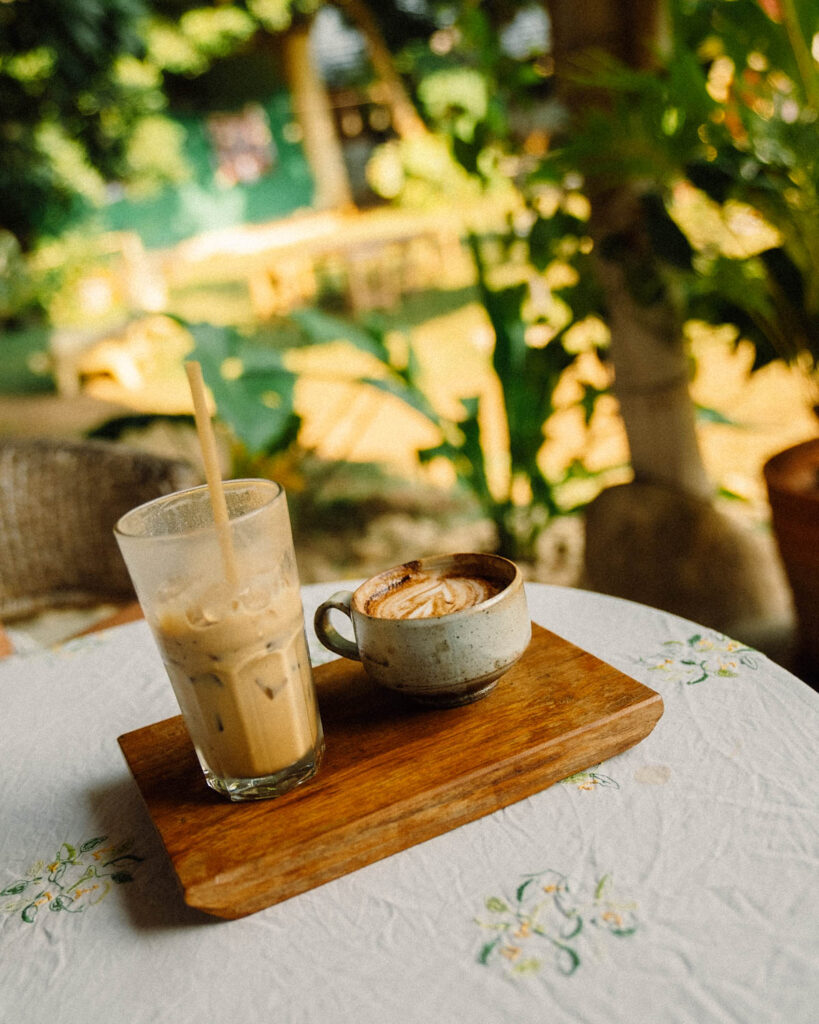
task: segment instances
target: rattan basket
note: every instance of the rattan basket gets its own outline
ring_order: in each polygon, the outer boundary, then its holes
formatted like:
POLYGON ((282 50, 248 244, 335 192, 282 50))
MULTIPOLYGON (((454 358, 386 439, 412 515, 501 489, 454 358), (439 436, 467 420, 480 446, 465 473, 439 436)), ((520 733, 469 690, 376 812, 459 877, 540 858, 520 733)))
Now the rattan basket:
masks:
POLYGON ((29 616, 45 609, 133 600, 134 592, 112 532, 116 520, 129 509, 154 497, 200 483, 200 476, 189 463, 157 456, 110 442, 0 438, 0 619, 9 621, 29 616))

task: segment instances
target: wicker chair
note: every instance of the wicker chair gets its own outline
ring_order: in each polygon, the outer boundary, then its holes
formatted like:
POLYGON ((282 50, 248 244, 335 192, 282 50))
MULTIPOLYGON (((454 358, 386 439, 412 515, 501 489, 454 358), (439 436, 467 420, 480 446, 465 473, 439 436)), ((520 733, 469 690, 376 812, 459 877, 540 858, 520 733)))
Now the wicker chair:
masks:
POLYGON ((199 474, 186 462, 164 458, 108 442, 0 438, 0 620, 11 621, 54 608, 134 601, 134 592, 112 532, 116 520, 129 509, 154 497, 200 483, 199 474))

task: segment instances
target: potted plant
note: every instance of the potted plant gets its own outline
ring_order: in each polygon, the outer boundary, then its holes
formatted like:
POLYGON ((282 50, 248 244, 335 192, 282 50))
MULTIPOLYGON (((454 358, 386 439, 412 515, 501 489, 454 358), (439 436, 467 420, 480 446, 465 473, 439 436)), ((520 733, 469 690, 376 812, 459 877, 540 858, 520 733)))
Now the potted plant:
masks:
POLYGON ((819 438, 814 438, 779 453, 765 463, 764 472, 771 507, 772 523, 793 594, 799 629, 799 667, 812 677, 819 677, 819 438))

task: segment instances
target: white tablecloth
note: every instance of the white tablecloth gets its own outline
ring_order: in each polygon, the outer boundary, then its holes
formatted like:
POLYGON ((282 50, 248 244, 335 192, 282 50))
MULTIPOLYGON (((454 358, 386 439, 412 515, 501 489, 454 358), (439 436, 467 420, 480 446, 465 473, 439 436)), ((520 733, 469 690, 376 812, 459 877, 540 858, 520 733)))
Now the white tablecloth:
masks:
MULTIPOLYGON (((528 590, 532 618, 662 693, 666 712, 650 736, 631 750, 508 808, 240 921, 218 921, 187 908, 115 738, 123 733, 179 712, 146 624, 136 623, 50 650, 17 655, 0 663, 2 804, 0 851, 0 1021, 6 1024, 269 1022, 475 1024, 543 1022, 712 1022, 807 1024, 819 1020, 819 794, 815 772, 819 737, 819 695, 762 655, 690 622, 637 605, 576 590, 533 584, 528 590)), ((307 621, 320 600, 339 586, 305 587, 307 621)), ((330 659, 310 635, 314 662, 330 659)))

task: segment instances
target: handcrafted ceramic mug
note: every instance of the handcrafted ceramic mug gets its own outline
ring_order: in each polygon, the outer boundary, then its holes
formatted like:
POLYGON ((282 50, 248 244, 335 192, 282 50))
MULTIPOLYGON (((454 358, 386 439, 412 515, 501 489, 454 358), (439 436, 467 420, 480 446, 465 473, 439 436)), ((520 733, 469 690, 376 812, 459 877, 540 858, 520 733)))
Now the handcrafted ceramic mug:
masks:
POLYGON ((314 619, 316 635, 326 647, 345 658, 361 661, 368 676, 377 683, 426 704, 444 708, 469 703, 486 695, 525 651, 531 639, 531 626, 520 569, 512 562, 494 554, 462 553, 430 557, 397 566, 368 579, 354 591, 339 591, 319 606, 314 619), (351 619, 355 640, 344 638, 329 620, 334 609, 351 619))

